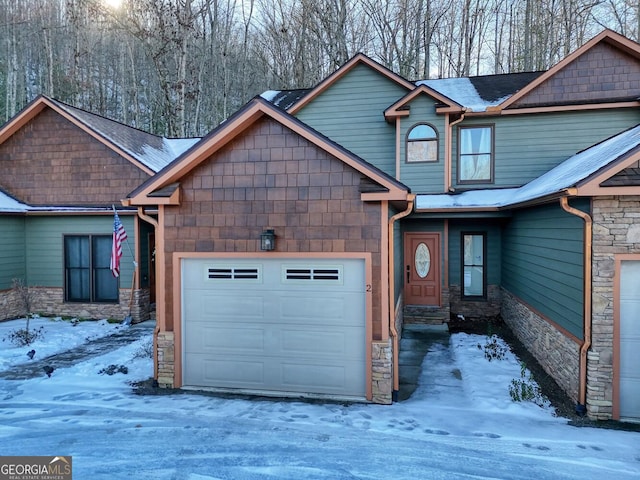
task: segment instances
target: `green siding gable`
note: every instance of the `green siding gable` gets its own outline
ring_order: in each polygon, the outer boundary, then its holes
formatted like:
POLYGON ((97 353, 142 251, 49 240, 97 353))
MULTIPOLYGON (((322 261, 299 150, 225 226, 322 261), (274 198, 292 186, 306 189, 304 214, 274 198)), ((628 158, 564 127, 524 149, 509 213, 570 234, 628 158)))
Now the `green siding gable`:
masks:
POLYGON ((395 125, 387 123, 384 117, 384 111, 392 104, 407 93, 406 89, 367 66, 359 64, 301 109, 296 115, 299 119, 365 160, 395 177, 395 125))
POLYGON ((401 144, 400 149, 400 180, 417 193, 440 193, 444 191, 444 157, 446 136, 445 127, 445 117, 435 113, 435 100, 425 95, 420 95, 410 103, 410 116, 401 118, 400 129, 401 144), (421 123, 427 123, 435 129, 438 135, 438 162, 406 163, 407 134, 412 127, 421 123))
MULTIPOLYGON (((515 212, 512 219, 503 229, 502 258, 502 284, 504 288, 577 337, 582 338, 583 330, 584 287, 583 283, 584 273, 584 224, 583 220, 562 210, 559 203, 515 212)), ((588 211, 589 206, 588 201, 572 202, 572 206, 588 211)))
MULTIPOLYGON (((640 123, 640 110, 628 108, 627 109, 518 115, 506 115, 498 117, 471 118, 463 121, 459 126, 486 125, 494 125, 495 151, 495 167, 494 174, 495 180, 493 184, 474 184, 473 188, 484 188, 493 186, 506 187, 523 185, 545 173, 576 153, 640 123)), ((459 149, 457 145, 458 135, 457 128, 453 135, 452 156, 452 183, 457 186, 457 174, 459 149)))
POLYGON ((0 216, 0 290, 10 289, 14 278, 26 281, 25 250, 25 217, 21 216, 20 217, 0 216))
MULTIPOLYGON (((111 235, 113 231, 113 216, 101 215, 103 216, 68 216, 64 217, 56 216, 28 217, 26 223, 26 258, 27 280, 29 285, 36 286, 57 287, 62 288, 64 284, 64 256, 63 239, 65 235, 85 235, 92 234, 111 235)), ((129 287, 133 273, 133 258, 126 243, 123 247, 123 254, 120 273, 121 285, 125 288, 129 287)), ((120 216, 121 220, 128 235, 128 242, 134 252, 134 221, 132 216, 120 216)))

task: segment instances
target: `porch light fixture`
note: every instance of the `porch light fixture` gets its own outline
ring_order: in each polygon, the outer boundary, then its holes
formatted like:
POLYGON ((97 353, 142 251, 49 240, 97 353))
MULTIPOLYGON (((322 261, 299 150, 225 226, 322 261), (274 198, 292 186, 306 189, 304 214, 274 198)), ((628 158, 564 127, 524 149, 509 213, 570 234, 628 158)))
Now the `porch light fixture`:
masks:
POLYGON ((262 251, 271 251, 275 249, 275 240, 276 236, 273 229, 267 229, 262 232, 260 239, 260 247, 262 251))

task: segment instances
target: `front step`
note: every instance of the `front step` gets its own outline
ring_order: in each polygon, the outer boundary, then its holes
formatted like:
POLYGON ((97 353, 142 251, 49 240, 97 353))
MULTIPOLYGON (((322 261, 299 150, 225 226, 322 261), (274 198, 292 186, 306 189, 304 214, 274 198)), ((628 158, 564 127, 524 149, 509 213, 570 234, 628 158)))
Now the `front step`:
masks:
POLYGON ((447 323, 449 318, 449 311, 443 308, 408 305, 403 308, 403 322, 405 325, 409 324, 432 325, 441 325, 447 323))

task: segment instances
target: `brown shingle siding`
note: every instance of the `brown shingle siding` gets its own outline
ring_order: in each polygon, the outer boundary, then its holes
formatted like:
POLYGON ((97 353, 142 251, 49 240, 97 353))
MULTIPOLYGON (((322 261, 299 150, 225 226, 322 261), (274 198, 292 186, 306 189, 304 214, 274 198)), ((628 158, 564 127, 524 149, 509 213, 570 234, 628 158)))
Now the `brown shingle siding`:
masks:
POLYGON ((614 101, 624 99, 636 98, 640 96, 640 64, 625 53, 604 43, 597 45, 561 70, 513 105, 516 108, 535 106, 570 104, 614 101))
MULTIPOLYGON (((379 288, 379 273, 381 242, 380 203, 361 202, 359 188, 362 175, 345 164, 274 121, 265 119, 259 121, 239 138, 231 142, 197 167, 181 180, 182 204, 178 207, 167 207, 165 215, 165 242, 168 279, 172 268, 172 252, 259 252, 259 236, 264 228, 274 228, 277 236, 275 257, 280 252, 336 253, 373 251, 373 265, 377 266, 374 276, 374 288, 379 288)), ((380 299, 375 296, 373 318, 380 319, 380 299)), ((374 337, 381 335, 381 326, 378 320, 374 325, 374 337)), ((171 317, 172 300, 168 298, 167 316, 171 317)))
POLYGON ((121 199, 146 179, 148 175, 76 126, 49 109, 45 109, 0 146, 0 165, 2 169, 0 187, 22 201, 32 205, 102 205, 119 204, 121 199))

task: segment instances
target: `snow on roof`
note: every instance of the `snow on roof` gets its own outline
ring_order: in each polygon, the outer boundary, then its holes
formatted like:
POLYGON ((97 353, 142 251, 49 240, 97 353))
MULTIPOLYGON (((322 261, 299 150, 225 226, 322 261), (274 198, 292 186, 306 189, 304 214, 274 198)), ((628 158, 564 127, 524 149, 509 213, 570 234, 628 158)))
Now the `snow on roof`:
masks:
POLYGON ((111 210, 111 207, 93 207, 71 206, 32 206, 21 202, 0 190, 0 213, 15 213, 38 212, 103 212, 106 210, 111 210))
POLYGON ((264 92, 260 95, 260 96, 269 102, 272 102, 275 97, 281 92, 277 90, 269 90, 264 92))
POLYGON ((51 100, 56 105, 83 123, 91 129, 141 163, 157 173, 181 154, 200 140, 199 138, 170 139, 149 133, 89 112, 71 106, 55 100, 51 100))
POLYGON ((296 89, 292 90, 269 90, 262 93, 260 97, 283 110, 287 110, 293 106, 308 93, 312 90, 310 89, 296 89))
POLYGON ((481 190, 469 191, 457 194, 417 195, 416 200, 416 210, 439 209, 498 208, 511 206, 561 192, 563 190, 574 186, 631 151, 640 148, 640 124, 635 127, 621 133, 574 155, 553 169, 519 188, 481 190))
POLYGON ((29 207, 26 205, 16 200, 12 197, 6 194, 0 190, 0 212, 5 212, 18 213, 27 211, 29 207))
POLYGON ((469 78, 450 78, 448 79, 440 79, 424 80, 416 82, 416 86, 424 85, 444 95, 459 104, 474 111, 485 111, 487 107, 496 105, 508 97, 506 97, 493 101, 488 101, 482 98, 474 86, 469 78))
POLYGON ((135 157, 157 173, 159 171, 174 160, 200 140, 200 138, 170 139, 162 137, 162 142, 161 146, 155 145, 144 144, 139 147, 140 152, 129 152, 135 157))
POLYGON ((488 107, 497 106, 541 75, 544 72, 521 72, 516 73, 489 75, 471 77, 421 80, 416 82, 416 85, 425 85, 445 96, 462 106, 475 112, 486 111, 488 107))

